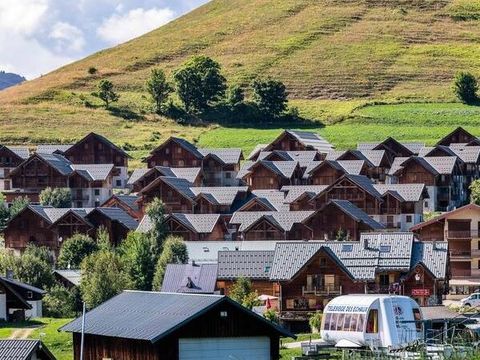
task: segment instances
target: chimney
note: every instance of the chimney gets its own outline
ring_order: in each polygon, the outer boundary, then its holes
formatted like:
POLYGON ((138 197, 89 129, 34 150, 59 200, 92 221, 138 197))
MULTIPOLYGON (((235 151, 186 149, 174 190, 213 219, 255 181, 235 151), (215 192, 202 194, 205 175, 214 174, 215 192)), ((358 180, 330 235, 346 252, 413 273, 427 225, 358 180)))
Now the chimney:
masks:
POLYGON ((437 244, 436 240, 433 240, 433 250, 437 250, 437 244))
POLYGON ((12 280, 14 279, 14 273, 12 269, 7 269, 6 272, 6 278, 12 280))
POLYGON ((369 247, 368 239, 366 237, 363 241, 363 246, 364 250, 367 250, 369 247))
POLYGON ((196 266, 195 260, 191 260, 191 264, 192 266, 196 266))

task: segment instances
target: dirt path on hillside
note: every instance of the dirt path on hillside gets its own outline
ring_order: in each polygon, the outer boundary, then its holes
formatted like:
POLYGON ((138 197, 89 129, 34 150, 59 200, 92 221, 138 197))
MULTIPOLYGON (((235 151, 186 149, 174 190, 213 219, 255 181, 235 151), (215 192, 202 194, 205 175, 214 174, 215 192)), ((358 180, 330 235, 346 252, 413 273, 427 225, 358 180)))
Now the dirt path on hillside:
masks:
POLYGON ((15 329, 11 335, 10 335, 9 339, 25 339, 29 337, 29 336, 37 326, 35 326, 35 327, 15 329))

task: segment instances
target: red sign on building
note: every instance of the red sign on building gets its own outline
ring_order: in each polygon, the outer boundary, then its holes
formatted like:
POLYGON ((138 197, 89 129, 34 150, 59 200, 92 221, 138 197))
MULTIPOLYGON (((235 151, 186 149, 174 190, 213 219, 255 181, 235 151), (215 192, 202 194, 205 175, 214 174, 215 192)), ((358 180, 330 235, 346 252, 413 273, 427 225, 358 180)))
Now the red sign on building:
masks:
POLYGON ((411 295, 414 296, 430 296, 430 289, 420 288, 416 289, 412 289, 411 295))

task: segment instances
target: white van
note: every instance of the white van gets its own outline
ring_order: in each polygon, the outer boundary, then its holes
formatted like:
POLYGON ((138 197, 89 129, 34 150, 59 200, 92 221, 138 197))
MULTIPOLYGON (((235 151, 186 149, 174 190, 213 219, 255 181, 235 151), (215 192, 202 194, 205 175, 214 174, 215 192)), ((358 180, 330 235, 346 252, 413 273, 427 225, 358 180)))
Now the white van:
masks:
POLYGON ((461 306, 478 307, 480 306, 480 293, 474 293, 465 298, 461 299, 460 302, 461 306))
POLYGON ((423 338, 422 314, 419 305, 412 299, 406 296, 386 295, 357 295, 349 295, 336 297, 328 303, 324 310, 321 329, 321 339, 337 347, 380 349, 386 349, 390 350, 401 349, 423 338))

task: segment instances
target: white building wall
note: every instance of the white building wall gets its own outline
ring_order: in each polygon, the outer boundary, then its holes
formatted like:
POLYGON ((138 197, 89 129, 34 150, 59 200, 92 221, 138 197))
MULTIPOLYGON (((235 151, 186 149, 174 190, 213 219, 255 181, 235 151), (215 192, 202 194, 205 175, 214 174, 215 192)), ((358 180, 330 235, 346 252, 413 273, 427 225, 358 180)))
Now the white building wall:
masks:
POLYGON ((423 211, 426 212, 431 212, 435 211, 436 207, 436 203, 437 195, 438 190, 436 186, 427 186, 427 191, 429 195, 429 198, 424 200, 423 211))
POLYGON ((42 300, 38 300, 36 301, 27 301, 32 307, 32 309, 26 310, 25 311, 25 317, 28 318, 33 318, 42 317, 43 315, 42 304, 42 300))
POLYGON ((113 179, 113 188, 123 189, 126 187, 128 179, 128 171, 127 167, 121 167, 117 166, 116 168, 120 170, 120 172, 119 176, 114 176, 113 179))
POLYGON ((6 294, 4 293, 0 293, 0 320, 7 320, 7 309, 6 298, 6 294))

